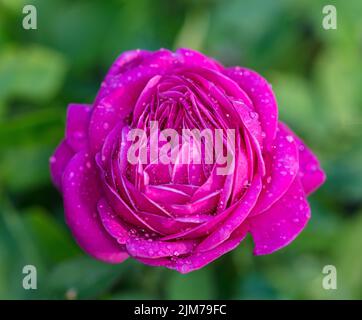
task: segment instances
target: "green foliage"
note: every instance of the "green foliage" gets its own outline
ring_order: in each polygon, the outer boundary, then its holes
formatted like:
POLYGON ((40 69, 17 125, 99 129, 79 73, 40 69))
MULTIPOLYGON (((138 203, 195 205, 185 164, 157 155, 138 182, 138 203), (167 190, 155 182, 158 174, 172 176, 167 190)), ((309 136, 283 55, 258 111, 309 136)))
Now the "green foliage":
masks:
POLYGON ((170 276, 166 289, 166 295, 168 299, 211 299, 215 298, 215 286, 213 282, 213 276, 209 268, 205 268, 186 275, 173 272, 170 276))
POLYGON ((361 42, 362 36, 361 1, 328 1, 337 7, 338 29, 326 31, 322 27, 322 0, 287 1, 283 0, 230 0, 178 1, 116 0, 105 1, 31 0, 0 0, 0 298, 7 299, 133 299, 211 299, 215 298, 234 299, 362 299, 362 263, 360 254, 362 241, 362 134, 362 83, 361 42), (155 49, 162 47, 173 49, 179 46, 190 46, 218 59, 225 65, 241 65, 252 68, 265 76, 274 87, 280 110, 280 118, 293 128, 318 155, 329 177, 324 187, 311 196, 312 218, 307 228, 291 245, 272 255, 252 257, 252 242, 250 236, 235 250, 201 270, 185 275, 161 268, 152 268, 130 260, 118 265, 108 265, 89 258, 78 248, 64 222, 62 199, 50 182, 47 160, 63 135, 66 107, 69 102, 91 103, 110 64, 121 51, 138 48, 155 49), (23 30, 21 26, 23 4, 34 4, 38 10, 38 30, 23 30), (22 268, 29 264, 38 267, 38 290, 23 290, 22 285, 22 268), (338 290, 322 289, 323 267, 329 264, 336 265, 338 274, 338 290))

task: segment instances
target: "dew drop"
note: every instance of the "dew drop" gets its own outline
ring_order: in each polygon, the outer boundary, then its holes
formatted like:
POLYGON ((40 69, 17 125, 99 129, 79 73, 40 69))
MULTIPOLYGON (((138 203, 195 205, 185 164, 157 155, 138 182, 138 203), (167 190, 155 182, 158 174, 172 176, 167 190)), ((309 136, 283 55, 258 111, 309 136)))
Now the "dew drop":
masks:
POLYGON ((257 119, 258 118, 258 114, 256 112, 252 111, 251 112, 250 110, 249 115, 252 119, 257 119))

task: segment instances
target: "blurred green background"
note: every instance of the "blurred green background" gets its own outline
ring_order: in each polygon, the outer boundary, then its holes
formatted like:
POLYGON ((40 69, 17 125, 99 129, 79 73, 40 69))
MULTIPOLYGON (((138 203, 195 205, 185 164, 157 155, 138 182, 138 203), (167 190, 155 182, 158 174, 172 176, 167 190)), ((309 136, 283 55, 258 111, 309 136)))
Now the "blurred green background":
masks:
POLYGON ((362 299, 362 293, 362 1, 356 1, 217 0, 136 1, 0 0, 0 299, 55 299, 86 298, 109 299, 155 298, 290 299, 362 299), (51 184, 48 169, 48 158, 63 135, 66 107, 69 102, 91 103, 108 68, 117 55, 125 50, 140 48, 155 50, 161 47, 173 49, 181 46, 192 47, 218 59, 225 65, 241 65, 254 69, 265 76, 272 84, 278 99, 281 119, 288 123, 318 155, 329 179, 320 190, 311 196, 312 218, 307 228, 291 245, 270 256, 253 257, 250 236, 235 250, 199 271, 184 276, 166 269, 146 267, 130 259, 121 265, 107 265, 88 258, 74 243, 64 222, 61 197, 51 184), (322 25, 322 7, 328 4, 337 5, 338 30, 323 30, 322 25), (38 290, 22 289, 22 267, 29 264, 36 266, 38 271, 38 290), (38 30, 23 30, 22 24, 24 4, 35 4, 38 15, 38 30), (323 267, 330 264, 337 267, 338 290, 322 289, 323 267))

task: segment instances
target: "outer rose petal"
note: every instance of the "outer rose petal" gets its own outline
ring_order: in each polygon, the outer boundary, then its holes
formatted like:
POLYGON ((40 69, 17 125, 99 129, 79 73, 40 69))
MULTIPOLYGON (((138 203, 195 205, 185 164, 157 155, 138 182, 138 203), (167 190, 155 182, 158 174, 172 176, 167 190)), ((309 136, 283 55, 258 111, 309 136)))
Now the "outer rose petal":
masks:
POLYGON ((324 172, 321 168, 319 162, 317 158, 313 153, 304 143, 297 135, 288 128, 289 132, 294 138, 296 142, 297 146, 299 150, 299 176, 304 190, 307 195, 313 192, 317 189, 323 184, 326 179, 326 176, 324 172))
POLYGON ((91 105, 79 104, 70 104, 67 111, 66 134, 65 132, 66 139, 68 143, 73 149, 76 152, 86 147, 87 144, 88 128, 89 121, 91 109, 91 105))
POLYGON ((150 51, 137 49, 138 50, 134 50, 126 51, 119 55, 115 61, 112 65, 107 73, 107 78, 106 80, 113 76, 123 73, 128 70, 137 66, 141 63, 142 63, 143 59, 152 54, 150 51))
POLYGON ((176 52, 176 54, 181 55, 183 59, 183 64, 186 66, 192 66, 208 68, 208 69, 221 70, 223 69, 223 67, 220 63, 213 59, 204 55, 199 52, 190 49, 184 48, 179 48, 176 52))
POLYGON ((156 240, 130 237, 126 244, 127 252, 133 257, 153 259, 168 257, 174 255, 190 254, 197 242, 194 240, 180 240, 173 242, 168 242, 156 240))
POLYGON ((185 258, 177 259, 171 267, 181 273, 187 273, 201 268, 215 260, 221 256, 234 249, 239 245, 242 240, 246 237, 248 228, 246 223, 237 228, 229 238, 218 246, 208 251, 200 253, 189 258, 185 258))
POLYGON ((138 258, 136 259, 148 265, 157 266, 163 266, 172 269, 176 270, 181 273, 187 273, 201 268, 215 260, 221 256, 232 250, 236 248, 245 237, 247 234, 248 228, 248 224, 243 224, 234 231, 230 237, 218 246, 208 251, 202 252, 196 252, 187 257, 174 257, 171 259, 159 258, 161 259, 152 259, 138 258))
POLYGON ((125 244, 129 236, 129 232, 119 220, 115 214, 112 209, 103 197, 98 203, 98 212, 103 225, 109 234, 116 239, 119 244, 125 244))
POLYGON ((74 155, 74 151, 72 149, 64 139, 58 146, 55 151, 53 155, 51 156, 49 161, 50 163, 50 171, 52 180, 55 186, 61 191, 62 187, 61 186, 62 178, 64 170, 70 160, 73 156, 74 155))
POLYGON ((262 128, 265 134, 264 145, 267 149, 269 149, 275 137, 278 121, 278 114, 277 103, 273 92, 267 81, 257 73, 249 69, 237 67, 225 69, 224 73, 236 82, 248 95, 252 101, 256 112, 258 113, 262 128))
POLYGON ((125 73, 134 68, 136 68, 142 63, 144 59, 153 53, 149 51, 143 50, 136 49, 138 50, 133 50, 127 51, 119 55, 108 71, 103 82, 95 100, 95 105, 97 105, 100 100, 105 96, 109 94, 114 88, 115 80, 119 78, 119 76, 125 73))
POLYGON ((265 154, 266 165, 267 167, 267 173, 263 180, 263 189, 259 197, 257 204, 252 211, 252 215, 256 215, 261 213, 270 207, 274 203, 283 196, 283 195, 290 187, 295 178, 298 173, 299 164, 298 153, 298 149, 294 139, 290 134, 288 128, 280 123, 276 138, 273 143, 270 154, 265 154))
POLYGON ((254 254, 257 255, 269 254, 287 245, 296 238, 296 237, 304 228, 310 217, 310 208, 300 181, 298 177, 297 177, 288 191, 283 197, 270 208, 262 214, 249 218, 250 228, 250 232, 255 243, 254 254))
POLYGON ((62 181, 65 212, 66 221, 79 245, 89 254, 100 260, 111 263, 119 263, 126 259, 128 256, 110 235, 107 233, 99 219, 97 212, 97 202, 100 197, 100 193, 94 164, 85 151, 79 151, 71 160, 65 170, 62 181))

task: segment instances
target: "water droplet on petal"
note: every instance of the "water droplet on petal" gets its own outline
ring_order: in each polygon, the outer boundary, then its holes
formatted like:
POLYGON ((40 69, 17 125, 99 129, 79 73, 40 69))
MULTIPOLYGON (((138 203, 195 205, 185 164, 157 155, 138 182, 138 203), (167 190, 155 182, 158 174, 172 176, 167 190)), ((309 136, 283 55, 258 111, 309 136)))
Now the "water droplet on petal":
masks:
POLYGON ((255 111, 251 111, 250 110, 249 115, 252 119, 257 119, 258 117, 258 113, 254 112, 255 111))

